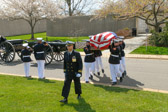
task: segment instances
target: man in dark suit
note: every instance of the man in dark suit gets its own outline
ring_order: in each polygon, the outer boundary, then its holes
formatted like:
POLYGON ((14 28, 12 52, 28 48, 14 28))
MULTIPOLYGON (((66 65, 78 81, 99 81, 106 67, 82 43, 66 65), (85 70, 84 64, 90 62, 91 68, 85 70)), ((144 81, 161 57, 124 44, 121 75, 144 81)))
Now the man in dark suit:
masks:
POLYGON ((67 41, 67 49, 68 49, 64 54, 64 69, 65 79, 63 88, 62 92, 62 96, 65 98, 59 102, 67 103, 68 102, 68 98, 70 90, 72 80, 74 80, 75 86, 75 92, 78 96, 77 95, 78 100, 81 96, 82 90, 81 92, 81 87, 80 78, 82 75, 82 67, 83 69, 82 59, 80 53, 73 50, 74 44, 73 42, 67 41))

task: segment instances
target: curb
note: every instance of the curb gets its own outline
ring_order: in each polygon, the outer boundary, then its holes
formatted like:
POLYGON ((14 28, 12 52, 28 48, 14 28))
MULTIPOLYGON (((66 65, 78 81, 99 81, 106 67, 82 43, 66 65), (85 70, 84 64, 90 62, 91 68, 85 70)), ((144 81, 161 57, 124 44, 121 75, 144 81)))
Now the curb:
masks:
POLYGON ((126 58, 133 58, 146 59, 153 59, 164 60, 168 60, 168 55, 148 55, 134 54, 126 54, 126 58))
MULTIPOLYGON (((126 54, 125 56, 126 58, 130 58, 143 59, 153 59, 164 60, 168 60, 168 55, 149 55, 135 54, 126 54)), ((111 53, 103 53, 103 56, 101 57, 108 58, 109 58, 110 54, 111 53)), ((84 52, 80 52, 81 56, 85 56, 85 53, 84 52)))
MULTIPOLYGON (((107 86, 112 87, 117 87, 127 89, 131 89, 135 90, 144 91, 154 92, 168 94, 168 91, 164 90, 154 89, 148 88, 144 88, 132 87, 128 86, 118 85, 113 86, 110 84, 98 83, 90 82, 90 84, 99 85, 107 86)), ((24 77, 25 75, 16 74, 12 74, 0 73, 1 74, 3 75, 14 76, 24 77)), ((64 81, 64 79, 58 78, 47 78, 45 79, 60 81, 64 81)), ((32 78, 39 78, 36 76, 32 76, 32 78)), ((82 81, 80 82, 84 84, 85 82, 86 81, 82 81)))

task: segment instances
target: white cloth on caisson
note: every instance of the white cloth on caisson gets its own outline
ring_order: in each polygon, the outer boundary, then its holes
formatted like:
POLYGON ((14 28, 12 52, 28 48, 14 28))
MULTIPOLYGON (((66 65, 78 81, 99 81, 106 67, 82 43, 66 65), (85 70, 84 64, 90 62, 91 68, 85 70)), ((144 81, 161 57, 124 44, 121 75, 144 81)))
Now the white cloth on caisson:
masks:
POLYGON ((126 66, 125 61, 125 57, 121 57, 123 68, 125 72, 126 70, 126 66))
POLYGON ((104 69, 101 57, 100 56, 95 58, 96 59, 95 64, 95 68, 96 70, 94 71, 99 72, 99 67, 100 65, 101 69, 104 69))
POLYGON ((27 77, 31 76, 29 75, 30 67, 30 62, 24 62, 24 66, 25 76, 27 77))
POLYGON ((39 78, 44 78, 44 70, 45 64, 45 60, 37 60, 38 68, 38 74, 39 78))
POLYGON ((94 62, 90 63, 86 62, 84 62, 85 68, 85 81, 89 81, 90 74, 92 74, 94 70, 94 62))
POLYGON ((119 64, 110 64, 110 69, 112 80, 112 82, 117 82, 117 77, 121 77, 121 73, 119 69, 120 64, 119 66, 119 64))

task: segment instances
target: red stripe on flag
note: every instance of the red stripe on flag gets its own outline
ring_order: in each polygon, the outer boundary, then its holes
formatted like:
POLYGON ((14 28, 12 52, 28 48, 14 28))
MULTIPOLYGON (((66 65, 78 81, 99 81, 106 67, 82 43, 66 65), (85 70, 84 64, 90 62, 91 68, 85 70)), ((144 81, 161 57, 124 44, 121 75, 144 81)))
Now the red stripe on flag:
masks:
POLYGON ((95 40, 96 38, 96 34, 93 39, 95 40))
POLYGON ((109 44, 104 46, 100 48, 100 50, 107 49, 109 47, 110 43, 109 41, 109 44))
POLYGON ((111 35, 113 34, 110 33, 106 35, 104 39, 105 40, 111 35))
POLYGON ((98 38, 98 42, 100 42, 103 34, 101 33, 98 38))
POLYGON ((109 42, 111 42, 112 38, 109 40, 101 42, 97 42, 91 39, 90 40, 90 41, 95 43, 98 44, 103 44, 109 42))

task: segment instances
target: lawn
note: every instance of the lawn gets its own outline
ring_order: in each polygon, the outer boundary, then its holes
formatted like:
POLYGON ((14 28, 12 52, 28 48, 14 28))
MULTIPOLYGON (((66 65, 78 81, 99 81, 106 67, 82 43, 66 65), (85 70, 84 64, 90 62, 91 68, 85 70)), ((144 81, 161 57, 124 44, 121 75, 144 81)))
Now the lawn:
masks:
MULTIPOLYGON (((88 39, 90 38, 86 36, 78 37, 79 38, 73 37, 54 37, 46 36, 46 32, 42 32, 44 33, 35 33, 34 37, 35 35, 35 38, 40 37, 42 37, 44 41, 45 40, 49 41, 62 40, 63 42, 70 41, 77 42, 77 40, 80 41, 87 39, 88 39)), ((12 36, 6 37, 8 41, 9 40, 20 39, 24 40, 28 40, 29 42, 32 41, 36 41, 34 40, 30 40, 31 36, 30 34, 26 34, 28 35, 24 35, 12 36)), ((81 52, 83 52, 83 49, 76 49, 76 51, 81 52)))
POLYGON ((73 83, 70 93, 69 100, 68 104, 62 104, 58 101, 62 99, 61 93, 63 82, 59 81, 47 80, 29 79, 21 77, 10 76, 0 75, 0 112, 167 112, 168 108, 168 94, 157 93, 151 92, 133 90, 127 89, 123 89, 116 87, 112 87, 97 85, 86 84, 82 84, 82 91, 83 89, 82 99, 78 100, 77 101, 76 96, 74 93, 74 87, 73 83))
POLYGON ((142 46, 136 49, 132 52, 130 53, 133 54, 145 54, 158 55, 168 55, 168 48, 164 47, 148 46, 147 48, 147 52, 146 50, 146 46, 142 46))
MULTIPOLYGON (((54 37, 46 36, 46 32, 42 32, 44 33, 37 33, 35 34, 35 38, 40 37, 41 37, 45 40, 52 41, 57 40, 61 40, 65 42, 66 41, 72 41, 76 42, 77 40, 77 38, 75 37, 54 37)), ((31 36, 29 33, 28 35, 23 35, 15 36, 5 37, 9 40, 18 39, 28 40, 32 37, 31 36)), ((78 41, 84 40, 85 39, 89 39, 89 37, 85 36, 81 37, 78 37, 78 41)))

